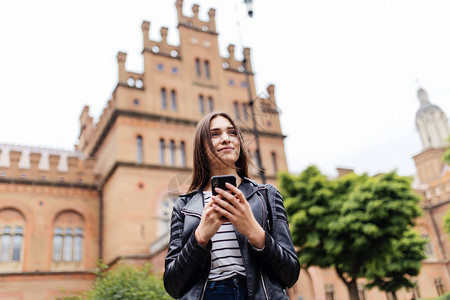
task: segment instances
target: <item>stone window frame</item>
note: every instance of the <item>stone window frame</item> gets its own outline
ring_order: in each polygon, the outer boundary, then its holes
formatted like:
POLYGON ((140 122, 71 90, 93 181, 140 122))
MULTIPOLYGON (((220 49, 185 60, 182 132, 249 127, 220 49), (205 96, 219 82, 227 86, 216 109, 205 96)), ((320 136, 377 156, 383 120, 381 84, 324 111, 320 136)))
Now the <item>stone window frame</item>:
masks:
POLYGON ((22 225, 10 224, 0 225, 0 263, 22 263, 23 259, 24 234, 24 229, 22 225))
POLYGON ((83 247, 85 240, 84 233, 84 229, 79 226, 65 226, 67 227, 59 226, 54 226, 53 234, 52 251, 52 261, 56 263, 77 263, 83 261, 83 247))

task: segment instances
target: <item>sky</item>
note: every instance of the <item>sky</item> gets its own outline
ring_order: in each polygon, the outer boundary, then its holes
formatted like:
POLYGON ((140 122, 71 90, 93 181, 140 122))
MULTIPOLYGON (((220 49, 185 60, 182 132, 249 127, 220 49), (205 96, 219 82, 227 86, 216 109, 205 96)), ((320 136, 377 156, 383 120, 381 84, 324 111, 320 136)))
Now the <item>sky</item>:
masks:
MULTIPOLYGON (((416 94, 419 86, 426 90, 432 103, 439 106, 448 116, 450 112, 450 41, 448 37, 450 2, 446 0, 368 0, 268 1, 254 0, 254 16, 249 18, 242 0, 184 0, 184 15, 192 15, 192 4, 200 4, 200 18, 207 21, 209 8, 216 8, 216 27, 219 33, 220 54, 226 58, 228 44, 236 44, 236 58, 242 58, 242 46, 251 47, 257 94, 264 93, 269 84, 274 84, 283 133, 287 136, 285 143, 289 170, 297 174, 313 163, 324 173, 335 177, 337 167, 351 168, 356 172, 374 174, 395 169, 402 175, 412 175, 415 171, 413 157, 423 149, 415 124, 415 115, 420 105, 416 94)), ((94 121, 98 119, 118 81, 116 56, 119 51, 127 53, 127 71, 143 72, 141 23, 150 20, 150 39, 159 40, 161 26, 169 27, 168 42, 178 46, 177 20, 174 0, 105 0, 88 1, 44 0, 38 1, 24 0, 3 2, 0 7, 0 144, 7 144, 73 150, 79 134, 79 117, 84 105, 89 105, 94 121)))

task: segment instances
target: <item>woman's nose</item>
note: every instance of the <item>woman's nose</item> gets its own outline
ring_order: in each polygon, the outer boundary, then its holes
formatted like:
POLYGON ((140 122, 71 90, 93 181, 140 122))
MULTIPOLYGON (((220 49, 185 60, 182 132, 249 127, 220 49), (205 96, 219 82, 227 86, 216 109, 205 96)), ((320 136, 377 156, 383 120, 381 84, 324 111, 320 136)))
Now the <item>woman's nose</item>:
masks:
POLYGON ((221 140, 224 141, 229 141, 230 139, 228 133, 224 132, 221 136, 221 140))

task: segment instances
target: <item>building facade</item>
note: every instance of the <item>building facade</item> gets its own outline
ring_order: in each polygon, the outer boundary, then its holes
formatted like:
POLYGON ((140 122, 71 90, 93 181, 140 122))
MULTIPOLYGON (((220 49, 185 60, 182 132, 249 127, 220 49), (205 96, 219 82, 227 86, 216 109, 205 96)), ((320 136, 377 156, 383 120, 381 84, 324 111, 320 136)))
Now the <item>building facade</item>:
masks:
POLYGON ((416 166, 417 176, 414 187, 418 193, 422 195, 421 205, 424 212, 422 217, 418 219, 416 229, 429 241, 426 247, 427 258, 424 262, 421 272, 417 279, 417 287, 414 291, 416 297, 427 297, 441 294, 450 291, 450 237, 444 230, 444 215, 449 210, 450 196, 450 166, 443 159, 444 152, 449 146, 447 141, 450 135, 450 129, 447 116, 440 108, 429 101, 428 95, 424 89, 419 88, 417 94, 420 104, 416 117, 416 123, 423 147, 422 151, 413 157, 416 166))

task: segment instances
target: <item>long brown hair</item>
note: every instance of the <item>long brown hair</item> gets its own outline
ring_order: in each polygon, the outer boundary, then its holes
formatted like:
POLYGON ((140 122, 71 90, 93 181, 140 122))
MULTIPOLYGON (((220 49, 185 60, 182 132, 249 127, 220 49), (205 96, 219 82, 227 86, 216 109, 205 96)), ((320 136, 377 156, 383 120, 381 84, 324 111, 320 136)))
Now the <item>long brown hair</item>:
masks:
POLYGON ((187 192, 191 192, 198 189, 202 189, 207 186, 212 175, 211 172, 211 163, 209 158, 211 154, 214 158, 228 166, 234 168, 237 172, 238 176, 242 178, 248 177, 248 165, 249 163, 248 154, 240 128, 239 128, 228 113, 224 112, 214 112, 208 114, 199 121, 196 127, 194 139, 193 164, 193 171, 192 182, 187 192), (238 159, 232 167, 227 162, 225 162, 216 154, 211 141, 211 137, 210 126, 211 120, 219 116, 221 116, 227 119, 235 129, 240 145, 240 151, 238 159))

